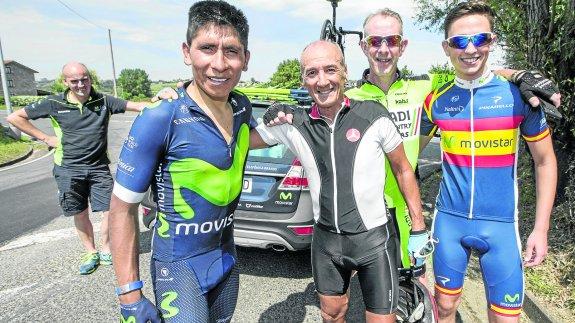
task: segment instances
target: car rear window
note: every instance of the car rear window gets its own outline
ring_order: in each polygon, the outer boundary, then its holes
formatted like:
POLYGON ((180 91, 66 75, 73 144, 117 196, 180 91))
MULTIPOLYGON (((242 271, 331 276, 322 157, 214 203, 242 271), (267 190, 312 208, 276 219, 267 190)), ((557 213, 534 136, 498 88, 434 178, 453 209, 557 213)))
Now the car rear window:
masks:
MULTIPOLYGON (((272 163, 291 164, 295 156, 289 150, 285 145, 281 144, 272 147, 254 150, 250 150, 248 156, 248 160, 251 161, 272 163)), ((252 111, 253 117, 260 125, 263 121, 263 116, 266 110, 270 103, 264 103, 252 102, 252 111)))

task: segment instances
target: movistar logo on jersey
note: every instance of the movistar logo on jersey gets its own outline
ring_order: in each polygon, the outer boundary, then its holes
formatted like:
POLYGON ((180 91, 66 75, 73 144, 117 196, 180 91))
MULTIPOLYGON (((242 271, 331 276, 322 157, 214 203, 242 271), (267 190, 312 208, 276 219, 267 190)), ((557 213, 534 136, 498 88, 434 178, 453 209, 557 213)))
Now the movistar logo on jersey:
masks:
POLYGON ((182 192, 186 190, 192 191, 199 195, 204 199, 217 206, 227 206, 238 197, 241 192, 243 184, 243 170, 249 146, 249 129, 248 125, 244 123, 240 127, 233 156, 233 161, 228 169, 222 169, 204 160, 193 158, 186 158, 173 162, 168 168, 172 179, 174 195, 174 210, 184 219, 191 219, 195 216, 195 211, 185 199, 182 192))
POLYGON ((504 298, 505 302, 512 303, 514 303, 518 301, 520 297, 520 296, 517 292, 514 296, 508 295, 510 294, 505 294, 504 298))
POLYGON ((180 223, 176 225, 175 232, 176 235, 181 235, 179 234, 188 235, 192 234, 196 235, 200 233, 204 234, 212 232, 218 232, 224 228, 230 226, 233 222, 233 213, 227 217, 219 220, 209 221, 201 223, 180 223))
POLYGON ((453 148, 453 145, 456 140, 456 137, 454 136, 449 136, 451 137, 444 136, 443 138, 443 142, 446 148, 450 149, 453 148))
POLYGON ((170 304, 178 297, 178 293, 174 292, 167 292, 162 294, 163 301, 162 299, 160 306, 163 311, 162 312, 162 316, 164 319, 169 318, 176 316, 179 312, 179 308, 175 307, 170 304))
MULTIPOLYGON (((499 139, 474 140, 473 144, 474 148, 478 149, 481 148, 492 148, 505 147, 509 147, 513 145, 514 139, 503 139, 499 139)), ((472 142, 469 140, 462 140, 460 146, 462 148, 471 148, 472 146, 472 142)))
POLYGON ((123 323, 137 323, 135 316, 129 316, 126 318, 124 318, 121 314, 120 317, 120 322, 123 323))

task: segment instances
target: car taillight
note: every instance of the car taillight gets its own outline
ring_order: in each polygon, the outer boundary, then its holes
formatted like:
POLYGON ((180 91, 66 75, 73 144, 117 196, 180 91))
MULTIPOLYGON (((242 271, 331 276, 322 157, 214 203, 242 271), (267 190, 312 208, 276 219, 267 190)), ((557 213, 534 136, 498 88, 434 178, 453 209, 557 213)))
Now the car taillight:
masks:
POLYGON ((312 235, 313 233, 313 225, 309 225, 307 226, 288 226, 288 228, 292 230, 296 235, 303 236, 312 235))
POLYGON ((309 189, 308 184, 308 180, 305 176, 305 172, 303 167, 297 157, 293 162, 291 167, 284 179, 282 181, 278 189, 295 189, 293 188, 309 189))

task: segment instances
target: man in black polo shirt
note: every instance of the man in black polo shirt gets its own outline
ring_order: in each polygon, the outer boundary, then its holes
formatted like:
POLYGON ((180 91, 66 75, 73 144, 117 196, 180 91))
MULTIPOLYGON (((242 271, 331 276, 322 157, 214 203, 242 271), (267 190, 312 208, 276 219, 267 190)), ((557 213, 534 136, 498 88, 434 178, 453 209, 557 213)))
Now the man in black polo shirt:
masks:
POLYGON ((108 165, 109 161, 107 154, 107 134, 108 124, 111 114, 120 113, 127 111, 139 111, 148 103, 144 102, 139 103, 127 101, 96 92, 92 87, 90 76, 86 65, 76 62, 70 62, 63 67, 64 84, 68 87, 64 93, 47 97, 9 115, 7 120, 22 131, 44 142, 51 147, 55 148, 53 173, 57 183, 59 192, 59 202, 65 216, 74 216, 74 222, 80 239, 86 251, 80 266, 80 274, 91 274, 100 264, 109 266, 112 262, 108 236, 108 213, 113 181, 108 165), (89 218, 88 199, 93 212, 103 212, 101 227, 101 252, 97 252, 92 224, 89 218), (49 136, 34 126, 29 120, 50 117, 56 136, 49 136))

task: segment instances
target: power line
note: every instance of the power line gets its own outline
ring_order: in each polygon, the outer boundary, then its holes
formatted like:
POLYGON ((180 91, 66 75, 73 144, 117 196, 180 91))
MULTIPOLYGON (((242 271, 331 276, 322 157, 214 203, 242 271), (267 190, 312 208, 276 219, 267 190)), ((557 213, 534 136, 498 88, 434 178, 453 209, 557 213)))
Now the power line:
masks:
POLYGON ((61 0, 55 0, 57 1, 64 6, 69 10, 87 22, 95 26, 96 27, 103 29, 108 29, 106 28, 101 26, 91 21, 83 16, 61 0))

